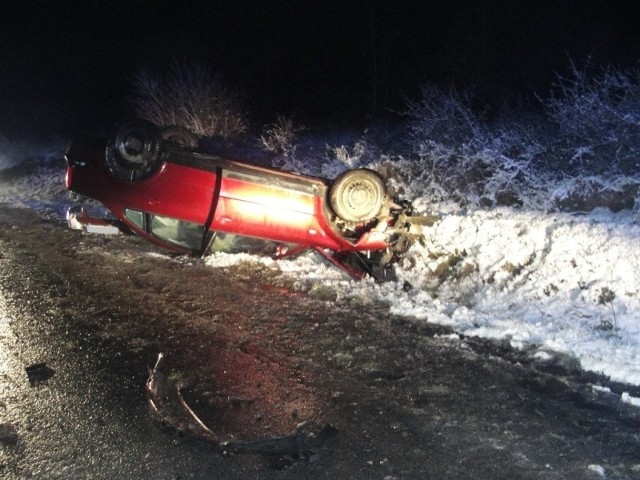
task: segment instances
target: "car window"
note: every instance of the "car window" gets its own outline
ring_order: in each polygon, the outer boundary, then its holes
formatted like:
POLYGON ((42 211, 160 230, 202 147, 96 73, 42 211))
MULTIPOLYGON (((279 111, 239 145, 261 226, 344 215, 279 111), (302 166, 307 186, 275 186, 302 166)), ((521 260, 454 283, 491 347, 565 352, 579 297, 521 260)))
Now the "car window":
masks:
POLYGON ((204 232, 204 226, 202 225, 173 218, 157 215, 150 215, 150 233, 162 240, 166 241, 173 244, 193 250, 199 250, 202 248, 204 232))
POLYGON ((219 232, 216 232, 209 250, 213 252, 236 253, 249 253, 265 255, 272 255, 276 253, 278 243, 262 239, 243 236, 219 232))
POLYGON ((125 215, 132 223, 138 227, 143 230, 145 229, 144 224, 144 216, 143 212, 129 209, 125 209, 125 215))

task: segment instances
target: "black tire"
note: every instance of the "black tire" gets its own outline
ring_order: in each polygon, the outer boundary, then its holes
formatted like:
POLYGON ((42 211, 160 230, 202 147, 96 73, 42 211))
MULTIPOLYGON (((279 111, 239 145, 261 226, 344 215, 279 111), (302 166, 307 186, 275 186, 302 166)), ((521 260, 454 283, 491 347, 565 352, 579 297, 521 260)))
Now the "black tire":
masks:
POLYGON ((162 139, 166 142, 187 149, 197 149, 199 145, 198 137, 186 128, 178 126, 168 126, 162 128, 161 133, 162 139))
POLYGON ((334 213, 341 219, 347 222, 360 223, 370 221, 379 215, 383 206, 386 193, 385 182, 377 172, 367 169, 356 169, 344 172, 332 184, 329 191, 329 204, 334 213))
POLYGON ((131 183, 145 180, 154 174, 160 167, 162 163, 162 139, 158 128, 150 122, 143 120, 136 120, 122 126, 111 141, 107 144, 105 160, 107 166, 111 173, 120 179, 131 183))

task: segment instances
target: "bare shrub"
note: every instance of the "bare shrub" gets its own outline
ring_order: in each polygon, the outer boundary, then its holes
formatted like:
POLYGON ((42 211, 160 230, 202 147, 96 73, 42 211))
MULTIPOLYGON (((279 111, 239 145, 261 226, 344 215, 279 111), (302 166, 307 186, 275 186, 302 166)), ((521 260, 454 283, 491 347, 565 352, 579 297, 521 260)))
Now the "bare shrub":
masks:
POLYGON ((174 62, 165 75, 157 76, 145 70, 138 73, 133 80, 134 94, 132 99, 137 115, 161 126, 175 125, 184 127, 198 135, 207 137, 220 136, 226 138, 235 137, 247 131, 246 117, 240 106, 239 96, 226 86, 218 75, 214 75, 208 70, 198 65, 174 62))
POLYGON ((267 125, 264 129, 260 138, 260 142, 263 148, 269 152, 279 154, 290 156, 295 152, 298 133, 304 130, 304 126, 295 124, 293 118, 278 115, 274 123, 267 125))
POLYGON ((545 103, 549 117, 556 127, 558 134, 554 147, 555 157, 565 173, 593 174, 609 173, 636 174, 640 165, 640 70, 627 72, 607 69, 596 75, 591 75, 587 68, 581 69, 571 62, 571 76, 567 78, 559 77, 552 95, 545 103))

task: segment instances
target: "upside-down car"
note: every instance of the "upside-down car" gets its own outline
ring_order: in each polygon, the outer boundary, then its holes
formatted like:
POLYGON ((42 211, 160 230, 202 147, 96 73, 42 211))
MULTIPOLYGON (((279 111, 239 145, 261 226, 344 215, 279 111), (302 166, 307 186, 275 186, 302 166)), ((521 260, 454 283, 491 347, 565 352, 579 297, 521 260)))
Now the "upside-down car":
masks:
MULTIPOLYGON (((344 172, 333 181, 284 171, 197 151, 197 138, 175 129, 161 130, 149 122, 136 120, 123 125, 111 138, 92 138, 73 142, 67 152, 66 187, 76 193, 98 200, 112 212, 121 226, 157 244, 177 252, 202 254, 219 245, 229 244, 228 239, 246 237, 271 241, 280 246, 275 251, 276 258, 314 249, 336 265, 354 276, 381 271, 420 236, 422 219, 412 215, 410 203, 389 197, 384 179, 372 169, 355 169, 344 172), (358 261, 353 261, 354 252, 358 261)), ((73 219, 86 227, 101 222, 84 214, 73 219)))

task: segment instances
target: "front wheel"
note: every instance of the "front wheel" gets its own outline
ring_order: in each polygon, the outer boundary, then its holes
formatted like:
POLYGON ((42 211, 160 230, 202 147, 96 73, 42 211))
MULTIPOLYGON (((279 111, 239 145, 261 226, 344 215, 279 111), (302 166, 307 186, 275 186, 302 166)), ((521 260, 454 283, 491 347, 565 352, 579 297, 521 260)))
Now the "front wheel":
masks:
POLYGON ((357 223, 368 222, 378 216, 382 209, 386 193, 385 183, 381 176, 375 171, 368 169, 355 169, 344 172, 332 184, 329 191, 329 204, 334 213, 343 221, 357 223))

